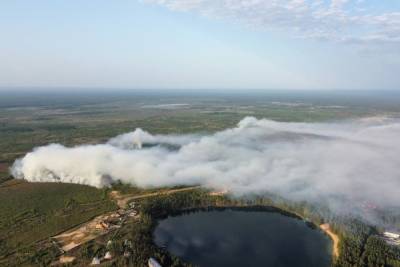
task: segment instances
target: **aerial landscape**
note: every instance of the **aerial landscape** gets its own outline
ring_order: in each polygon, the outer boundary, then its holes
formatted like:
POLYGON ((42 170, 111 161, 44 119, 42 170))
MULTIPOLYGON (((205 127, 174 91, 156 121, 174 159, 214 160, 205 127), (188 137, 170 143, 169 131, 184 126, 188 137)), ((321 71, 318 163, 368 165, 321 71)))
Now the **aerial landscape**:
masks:
POLYGON ((389 1, 305 0, 260 1, 155 0, 110 2, 44 1, 35 3, 26 1, 6 1, 0 4, 0 28, 5 41, 0 44, 0 194, 0 266, 215 266, 400 267, 400 19, 400 4, 389 1))

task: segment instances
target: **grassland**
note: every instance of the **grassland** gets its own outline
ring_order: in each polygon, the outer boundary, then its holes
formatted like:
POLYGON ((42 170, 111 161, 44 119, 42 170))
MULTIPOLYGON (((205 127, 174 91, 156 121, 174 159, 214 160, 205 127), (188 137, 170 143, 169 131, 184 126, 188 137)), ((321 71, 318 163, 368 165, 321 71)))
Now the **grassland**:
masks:
POLYGON ((116 208, 114 203, 107 198, 106 191, 86 186, 70 184, 46 183, 29 183, 24 181, 14 180, 10 180, 0 185, 0 208, 1 212, 0 221, 0 250, 2 255, 13 252, 18 248, 28 246, 34 242, 56 234, 65 229, 81 223, 99 214, 116 208))

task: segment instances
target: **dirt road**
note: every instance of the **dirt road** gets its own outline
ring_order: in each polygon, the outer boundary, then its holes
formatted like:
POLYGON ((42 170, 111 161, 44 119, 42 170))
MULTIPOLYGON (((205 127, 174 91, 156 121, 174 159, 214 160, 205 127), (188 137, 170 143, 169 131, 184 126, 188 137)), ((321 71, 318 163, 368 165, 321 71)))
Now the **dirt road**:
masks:
MULTIPOLYGON (((76 228, 70 229, 52 238, 60 245, 61 249, 67 252, 72 249, 109 232, 111 229, 102 228, 101 225, 102 223, 110 218, 115 218, 119 216, 116 212, 111 212, 104 214, 100 215, 85 223, 76 228)), ((141 199, 161 195, 167 195, 175 193, 194 190, 200 187, 198 185, 193 187, 189 187, 177 189, 166 190, 158 192, 139 195, 123 195, 116 191, 112 191, 109 196, 116 201, 118 206, 123 209, 127 208, 127 204, 131 201, 137 199, 141 199)))
POLYGON ((331 239, 333 243, 333 248, 332 246, 333 252, 332 251, 334 258, 338 258, 339 256, 339 240, 340 242, 339 236, 332 232, 332 231, 329 224, 325 223, 327 224, 321 224, 320 227, 331 239))
POLYGON ((53 238, 57 243, 63 251, 67 252, 74 248, 109 232, 107 229, 100 227, 102 222, 113 216, 114 216, 115 212, 111 213, 108 213, 98 216, 87 222, 81 225, 77 228, 70 229, 58 235, 53 237, 53 238))
POLYGON ((161 191, 153 193, 149 193, 145 194, 132 196, 133 195, 121 195, 120 192, 116 191, 112 191, 110 194, 111 198, 112 198, 116 201, 118 206, 121 208, 126 208, 128 203, 133 200, 141 199, 151 197, 162 195, 167 195, 180 192, 189 191, 195 190, 200 188, 200 186, 194 186, 192 187, 188 187, 184 188, 161 191))

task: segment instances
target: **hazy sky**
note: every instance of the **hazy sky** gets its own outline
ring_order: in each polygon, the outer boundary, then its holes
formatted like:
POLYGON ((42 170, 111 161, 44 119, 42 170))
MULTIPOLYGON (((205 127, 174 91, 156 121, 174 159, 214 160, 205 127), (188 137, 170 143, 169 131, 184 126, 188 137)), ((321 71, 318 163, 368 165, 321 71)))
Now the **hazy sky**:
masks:
POLYGON ((169 0, 85 0, 2 0, 0 6, 0 87, 21 86, 54 87, 58 86, 132 88, 194 88, 333 89, 400 89, 400 1, 396 0, 169 0))

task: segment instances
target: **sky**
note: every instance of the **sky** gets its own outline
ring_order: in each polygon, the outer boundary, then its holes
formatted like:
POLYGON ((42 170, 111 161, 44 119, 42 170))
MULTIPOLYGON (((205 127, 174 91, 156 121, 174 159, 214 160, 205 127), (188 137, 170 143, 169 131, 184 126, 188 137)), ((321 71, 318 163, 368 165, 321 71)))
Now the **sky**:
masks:
POLYGON ((89 0, 85 1, 69 0, 2 0, 0 4, 0 87, 15 90, 22 88, 94 88, 171 89, 388 89, 400 89, 400 1, 396 0, 161 0, 89 0))

